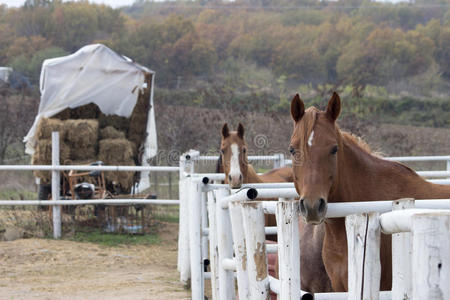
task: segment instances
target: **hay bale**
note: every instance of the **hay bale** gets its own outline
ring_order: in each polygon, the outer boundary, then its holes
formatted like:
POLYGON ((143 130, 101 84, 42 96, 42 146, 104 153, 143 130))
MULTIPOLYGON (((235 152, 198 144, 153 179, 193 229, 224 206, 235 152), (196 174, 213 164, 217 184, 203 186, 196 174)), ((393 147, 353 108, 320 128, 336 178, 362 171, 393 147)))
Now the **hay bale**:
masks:
MULTIPOLYGON (((135 172, 106 172, 104 173, 106 182, 112 184, 116 186, 120 186, 121 190, 125 193, 129 193, 134 183, 135 172)), ((131 160, 123 161, 113 161, 108 164, 109 165, 119 165, 134 166, 135 164, 134 159, 129 159, 131 160)))
POLYGON ((97 120, 83 119, 78 120, 67 120, 63 121, 65 134, 65 139, 67 143, 71 148, 80 149, 88 148, 90 146, 96 148, 98 137, 99 122, 97 120))
MULTIPOLYGON (((131 142, 125 139, 105 139, 99 141, 99 153, 98 158, 102 161, 107 165, 135 165, 134 155, 135 149, 134 143, 131 142)), ((105 172, 105 178, 107 182, 120 187, 122 191, 129 192, 134 183, 134 176, 135 172, 105 172)))
POLYGON ((71 109, 70 110, 70 118, 73 119, 96 119, 99 117, 100 111, 99 107, 95 104, 91 103, 89 104, 71 109))
MULTIPOLYGON (((39 164, 51 164, 52 160, 52 143, 51 139, 42 139, 38 141, 34 156, 39 164)), ((69 158, 70 153, 70 149, 64 142, 60 141, 60 162, 64 161, 69 158)))
POLYGON ((100 128, 104 128, 110 126, 111 126, 120 131, 127 133, 129 129, 130 123, 130 119, 123 117, 122 117, 115 115, 106 115, 100 112, 99 119, 100 128))
POLYGON ((102 139, 125 139, 125 133, 116 129, 112 126, 108 126, 100 130, 100 135, 102 139))
POLYGON ((105 163, 110 165, 114 162, 126 162, 134 160, 133 155, 135 151, 135 147, 134 143, 130 142, 129 140, 123 139, 105 139, 99 141, 99 153, 98 158, 105 163))
POLYGON ((75 160, 95 160, 96 155, 97 151, 98 137, 98 120, 92 120, 87 119, 73 120, 71 119, 63 121, 65 134, 65 141, 71 150, 70 155, 70 159, 75 160))
POLYGON ((75 148, 71 148, 70 155, 70 159, 73 160, 84 160, 93 162, 96 161, 96 157, 97 151, 96 145, 91 145, 93 146, 86 146, 75 148))
POLYGON ((42 118, 39 123, 36 130, 36 135, 37 139, 51 139, 53 130, 54 131, 58 131, 60 135, 60 137, 64 137, 64 128, 63 123, 61 120, 52 118, 42 118))
MULTIPOLYGON (((42 139, 38 141, 36 149, 34 154, 32 158, 32 165, 51 165, 52 161, 52 144, 51 139, 42 139)), ((60 163, 64 164, 64 163, 69 157, 70 153, 70 149, 64 142, 60 141, 60 163)), ((39 178, 43 179, 46 181, 50 181, 51 177, 51 171, 43 171, 35 170, 34 175, 39 178)))

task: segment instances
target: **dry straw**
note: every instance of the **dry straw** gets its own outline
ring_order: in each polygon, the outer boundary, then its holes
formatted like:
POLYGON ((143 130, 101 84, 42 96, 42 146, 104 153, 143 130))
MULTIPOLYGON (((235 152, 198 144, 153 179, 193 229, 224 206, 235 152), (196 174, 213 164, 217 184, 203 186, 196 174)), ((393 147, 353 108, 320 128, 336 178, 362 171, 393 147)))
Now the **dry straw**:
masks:
POLYGON ((102 139, 125 139, 125 133, 116 129, 112 126, 108 126, 100 130, 100 135, 102 139))

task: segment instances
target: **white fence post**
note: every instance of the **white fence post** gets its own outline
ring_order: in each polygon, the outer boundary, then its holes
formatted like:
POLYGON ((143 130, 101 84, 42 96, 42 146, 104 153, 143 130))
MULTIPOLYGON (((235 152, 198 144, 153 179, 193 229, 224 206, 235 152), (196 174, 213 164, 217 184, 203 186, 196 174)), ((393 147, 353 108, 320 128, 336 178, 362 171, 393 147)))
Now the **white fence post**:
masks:
MULTIPOLYGON (((61 206, 57 205, 52 205, 53 219, 53 238, 57 239, 61 238, 61 206)), ((52 132, 52 166, 58 166, 60 163, 60 155, 59 136, 59 132, 52 132)), ((60 194, 60 172, 56 170, 52 170, 52 200, 59 200, 60 194)))
POLYGON ((285 165, 285 159, 284 154, 280 153, 279 154, 275 154, 276 158, 273 161, 273 168, 277 168, 284 167, 285 165))
MULTIPOLYGON (((412 299, 412 247, 411 232, 405 232, 401 233, 392 234, 392 299, 412 299)), ((401 199, 393 202, 393 210, 400 210, 414 207, 414 199, 401 199)))
POLYGON ((380 236, 379 213, 368 213, 370 214, 351 215, 346 217, 346 225, 348 249, 348 299, 379 299, 379 293, 381 272, 380 257, 380 236))
MULTIPOLYGON (((201 208, 201 236, 202 258, 202 262, 203 264, 207 258, 208 260, 208 238, 209 234, 205 232, 208 227, 208 223, 207 204, 207 192, 201 192, 201 204, 200 202, 201 208)), ((201 189, 200 185, 199 188, 201 189)), ((203 268, 202 273, 204 270, 203 268)))
POLYGON ((299 229, 299 210, 298 201, 279 201, 277 204, 276 214, 278 233, 278 247, 279 269, 279 279, 281 283, 279 299, 284 300, 297 299, 301 299, 300 272, 300 264, 299 229))
POLYGON ((251 201, 253 202, 243 202, 242 207, 247 253, 247 262, 249 281, 250 295, 249 299, 256 300, 265 299, 269 298, 269 287, 268 264, 266 252, 265 237, 265 229, 264 231, 265 221, 263 207, 261 202, 251 201))
POLYGON ((243 225, 242 208, 239 202, 233 202, 235 201, 229 203, 229 208, 232 227, 233 242, 235 257, 237 277, 239 299, 249 299, 249 281, 247 269, 247 254, 245 236, 243 225))
POLYGON ((204 300, 204 276, 203 268, 204 266, 202 256, 201 227, 201 207, 202 191, 200 185, 194 182, 191 182, 189 192, 189 238, 191 270, 191 284, 192 300, 204 300))
POLYGON ((208 207, 209 229, 209 242, 210 260, 211 288, 212 300, 219 300, 218 269, 219 262, 218 257, 218 249, 217 232, 216 209, 216 198, 213 190, 208 193, 208 207))
POLYGON ((186 162, 185 155, 181 155, 180 158, 179 168, 180 166, 179 175, 179 199, 180 203, 179 208, 179 226, 178 249, 178 270, 180 273, 180 281, 185 284, 188 284, 190 277, 190 265, 189 242, 189 187, 190 179, 185 177, 186 166, 186 162))
POLYGON ((450 299, 450 224, 450 213, 436 212, 417 214, 412 217, 413 247, 413 264, 412 268, 413 274, 413 299, 450 299))
POLYGON ((222 300, 235 299, 235 295, 234 272, 224 269, 221 262, 225 259, 229 259, 233 258, 233 251, 231 227, 231 223, 228 208, 224 209, 221 204, 221 199, 229 195, 228 189, 220 189, 216 191, 217 200, 216 207, 217 242, 218 246, 218 256, 219 294, 219 299, 222 300))

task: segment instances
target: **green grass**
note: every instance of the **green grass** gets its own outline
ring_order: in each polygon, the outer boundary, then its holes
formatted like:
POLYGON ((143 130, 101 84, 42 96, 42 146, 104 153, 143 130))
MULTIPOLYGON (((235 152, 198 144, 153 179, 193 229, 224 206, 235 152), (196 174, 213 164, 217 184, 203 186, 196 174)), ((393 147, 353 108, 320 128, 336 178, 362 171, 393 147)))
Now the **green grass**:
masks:
POLYGON ((22 200, 20 199, 26 200, 30 200, 37 199, 37 193, 21 189, 9 188, 3 188, 5 189, 0 189, 0 199, 5 200, 22 200))
POLYGON ((153 214, 152 217, 155 220, 162 222, 174 223, 178 223, 179 221, 179 217, 177 213, 177 215, 159 214, 153 214))
POLYGON ((97 229, 92 230, 90 228, 89 231, 77 231, 74 236, 66 239, 79 242, 86 242, 98 244, 102 246, 111 247, 116 247, 122 245, 148 245, 160 243, 160 238, 155 234, 136 235, 120 234, 116 234, 104 233, 97 229))

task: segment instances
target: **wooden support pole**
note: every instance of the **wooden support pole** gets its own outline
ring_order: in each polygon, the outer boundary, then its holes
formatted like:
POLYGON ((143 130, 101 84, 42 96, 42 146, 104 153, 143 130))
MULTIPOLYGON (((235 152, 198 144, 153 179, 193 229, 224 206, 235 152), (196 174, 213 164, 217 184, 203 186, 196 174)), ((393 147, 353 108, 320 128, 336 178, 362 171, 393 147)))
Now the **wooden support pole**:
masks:
POLYGON ((379 293, 381 272, 380 257, 380 236, 379 213, 368 213, 370 214, 351 215, 346 218, 346 223, 348 250, 348 299, 360 299, 362 300, 379 299, 379 293))
POLYGON ((268 264, 266 252, 265 237, 264 227, 265 221, 263 207, 261 202, 251 202, 243 202, 242 206, 247 254, 247 262, 249 281, 250 296, 248 299, 254 300, 267 299, 270 297, 269 290, 268 264))
MULTIPOLYGON (((405 232, 401 233, 396 233, 392 234, 392 299, 403 299, 407 300, 412 298, 412 240, 410 232, 405 232)), ((401 210, 410 208, 414 208, 414 199, 402 199, 393 202, 393 210, 401 210)))
POLYGON ((233 202, 235 201, 229 203, 229 208, 232 226, 233 242, 235 257, 237 277, 239 299, 248 299, 250 294, 249 289, 249 281, 247 269, 247 254, 245 238, 245 234, 243 226, 243 221, 241 205, 239 202, 233 202))
POLYGON ((180 168, 179 191, 179 199, 180 203, 179 208, 179 220, 178 253, 178 270, 180 273, 180 281, 185 284, 188 284, 190 277, 190 263, 189 240, 189 190, 190 178, 186 178, 184 175, 185 165, 185 161, 180 158, 180 168))
POLYGON ((192 181, 190 185, 189 198, 189 244, 190 252, 191 284, 192 300, 204 300, 204 281, 203 277, 204 269, 204 262, 202 258, 201 223, 201 208, 202 190, 198 183, 192 181))
POLYGON ((413 264, 412 269, 413 275, 413 299, 436 299, 445 300, 450 299, 450 212, 431 212, 429 213, 423 213, 415 214, 412 218, 413 246, 413 264))
POLYGON ((300 276, 300 255, 298 223, 299 223, 299 208, 298 201, 278 201, 277 206, 276 215, 278 231, 278 252, 279 264, 280 294, 278 298, 282 300, 299 299, 301 298, 300 276))
MULTIPOLYGON (((53 217, 53 238, 57 239, 61 238, 61 206, 55 205, 52 207, 53 217)), ((59 132, 52 132, 52 166, 58 166, 60 163, 60 151, 59 136, 59 132)), ((59 200, 60 196, 60 172, 56 170, 52 170, 52 200, 55 201, 59 200)))
POLYGON ((212 300, 219 300, 218 271, 218 266, 219 262, 218 257, 217 231, 216 214, 216 199, 214 195, 214 191, 207 192, 208 202, 208 207, 209 229, 209 254, 210 260, 211 288, 212 300))
MULTIPOLYGON (((221 262, 224 258, 233 258, 233 251, 231 227, 231 223, 228 208, 223 208, 220 204, 223 198, 229 195, 228 191, 224 189, 220 189, 216 191, 217 200, 216 211, 217 238, 218 246, 218 261, 221 262)), ((218 265, 219 285, 219 299, 231 300, 235 299, 235 295, 234 272, 223 269, 221 263, 218 265)))

